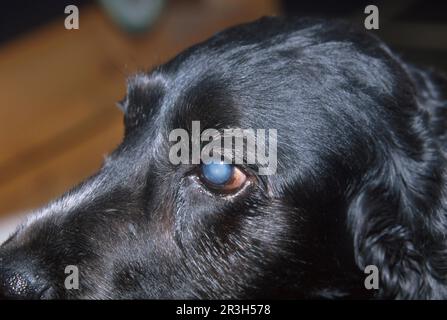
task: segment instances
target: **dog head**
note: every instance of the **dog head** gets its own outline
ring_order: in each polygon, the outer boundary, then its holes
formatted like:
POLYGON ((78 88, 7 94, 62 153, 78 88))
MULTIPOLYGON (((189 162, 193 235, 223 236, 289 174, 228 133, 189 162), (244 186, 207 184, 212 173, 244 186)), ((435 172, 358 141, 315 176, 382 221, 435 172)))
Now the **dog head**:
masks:
POLYGON ((147 73, 137 74, 129 80, 127 97, 119 104, 124 111, 125 135, 121 144, 107 159, 96 174, 44 208, 36 211, 0 248, 0 294, 7 298, 294 298, 379 297, 383 298, 440 297, 445 294, 446 243, 444 133, 443 123, 446 103, 442 101, 434 76, 403 63, 380 41, 343 23, 276 18, 264 18, 255 22, 226 30, 180 54, 171 61, 147 73), (259 163, 228 164, 212 168, 202 163, 173 164, 169 156, 175 142, 168 138, 173 129, 181 129, 192 135, 194 121, 199 121, 202 130, 213 128, 218 132, 231 128, 276 130, 276 172, 268 175, 259 175, 259 163), (368 265, 377 265, 380 275, 380 289, 371 291, 364 288, 364 268, 368 265), (70 290, 65 287, 67 266, 75 266, 79 272, 79 288, 70 290))

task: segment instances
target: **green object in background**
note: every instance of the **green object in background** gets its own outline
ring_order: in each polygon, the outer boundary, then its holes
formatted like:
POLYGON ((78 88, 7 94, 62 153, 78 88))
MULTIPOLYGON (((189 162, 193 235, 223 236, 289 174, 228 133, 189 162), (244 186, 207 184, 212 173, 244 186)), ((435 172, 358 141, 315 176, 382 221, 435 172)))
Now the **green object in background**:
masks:
POLYGON ((164 6, 164 0, 99 0, 99 1, 113 21, 126 31, 132 33, 140 33, 148 30, 160 14, 164 6))

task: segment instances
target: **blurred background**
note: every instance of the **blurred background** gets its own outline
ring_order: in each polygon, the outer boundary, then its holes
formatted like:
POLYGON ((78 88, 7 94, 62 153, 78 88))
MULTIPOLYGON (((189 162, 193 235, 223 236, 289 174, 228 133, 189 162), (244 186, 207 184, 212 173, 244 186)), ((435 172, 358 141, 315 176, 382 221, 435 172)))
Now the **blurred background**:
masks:
POLYGON ((104 156, 120 142, 123 130, 121 114, 114 104, 125 95, 125 78, 136 71, 149 69, 167 60, 183 49, 210 36, 225 27, 252 20, 264 15, 280 15, 311 16, 344 18, 358 24, 361 29, 365 18, 364 8, 370 3, 379 7, 380 29, 375 32, 406 59, 415 63, 447 71, 447 1, 407 0, 396 1, 264 0, 78 0, 15 0, 2 2, 0 12, 0 242, 13 226, 16 215, 39 206, 56 197, 94 172, 100 166, 104 156), (67 5, 76 5, 79 9, 79 30, 65 30, 64 23, 66 16, 64 10, 67 5))

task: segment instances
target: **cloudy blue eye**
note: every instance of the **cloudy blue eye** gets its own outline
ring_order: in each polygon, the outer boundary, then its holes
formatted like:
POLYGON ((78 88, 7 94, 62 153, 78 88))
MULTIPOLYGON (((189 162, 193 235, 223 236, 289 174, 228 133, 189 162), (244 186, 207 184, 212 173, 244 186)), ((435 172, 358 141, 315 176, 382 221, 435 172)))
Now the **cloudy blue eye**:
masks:
POLYGON ((201 171, 200 178, 203 184, 207 187, 213 191, 221 193, 233 193, 240 189, 244 186, 248 179, 246 174, 241 169, 236 166, 222 162, 213 162, 208 164, 203 164, 200 169, 201 171))
POLYGON ((223 162, 214 162, 216 163, 203 164, 201 169, 203 177, 210 183, 217 186, 221 185, 223 186, 231 180, 233 176, 234 166, 223 162))

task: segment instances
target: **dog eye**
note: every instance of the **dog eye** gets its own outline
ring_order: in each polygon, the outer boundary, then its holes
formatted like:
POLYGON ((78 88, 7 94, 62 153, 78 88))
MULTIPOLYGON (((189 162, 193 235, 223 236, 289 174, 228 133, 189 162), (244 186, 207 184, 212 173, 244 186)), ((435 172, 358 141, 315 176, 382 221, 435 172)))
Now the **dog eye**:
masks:
POLYGON ((201 179, 205 185, 211 189, 218 191, 228 192, 232 192, 238 190, 246 182, 247 176, 237 167, 233 165, 222 162, 214 163, 202 164, 201 169, 201 179))

